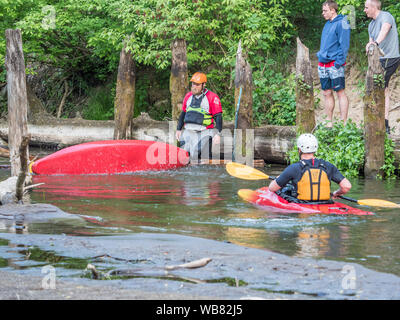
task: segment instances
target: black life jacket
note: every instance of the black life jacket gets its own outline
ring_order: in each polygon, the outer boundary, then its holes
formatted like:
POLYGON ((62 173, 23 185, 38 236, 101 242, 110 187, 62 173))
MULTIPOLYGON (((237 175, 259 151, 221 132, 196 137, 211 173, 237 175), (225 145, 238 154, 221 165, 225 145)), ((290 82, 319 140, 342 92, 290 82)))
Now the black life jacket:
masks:
POLYGON ((211 114, 201 108, 201 103, 203 99, 208 91, 209 90, 205 90, 197 99, 193 94, 191 97, 192 98, 190 106, 186 107, 186 112, 184 120, 184 123, 192 123, 201 125, 206 126, 208 126, 212 124, 213 118, 211 114))

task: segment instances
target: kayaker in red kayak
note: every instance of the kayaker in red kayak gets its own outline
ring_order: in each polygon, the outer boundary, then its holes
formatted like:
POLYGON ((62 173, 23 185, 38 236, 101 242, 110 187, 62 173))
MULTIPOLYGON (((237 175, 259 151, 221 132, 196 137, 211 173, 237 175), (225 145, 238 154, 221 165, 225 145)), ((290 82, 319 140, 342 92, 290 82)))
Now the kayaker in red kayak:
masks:
POLYGON ((331 189, 330 191, 331 180, 339 185, 339 189, 332 193, 334 199, 348 192, 351 188, 351 184, 349 180, 345 178, 335 166, 329 162, 324 160, 315 158, 315 154, 318 148, 318 140, 314 135, 307 133, 301 135, 297 141, 297 145, 300 157, 300 161, 289 166, 274 180, 269 184, 269 190, 276 193, 281 197, 291 202, 304 203, 331 203, 331 189))
POLYGON ((207 78, 206 74, 197 71, 191 78, 191 91, 187 93, 183 101, 182 110, 178 122, 176 134, 176 138, 180 143, 180 147, 188 151, 192 159, 206 159, 211 158, 212 144, 219 144, 222 127, 222 109, 220 100, 217 94, 214 93, 206 88, 207 78))

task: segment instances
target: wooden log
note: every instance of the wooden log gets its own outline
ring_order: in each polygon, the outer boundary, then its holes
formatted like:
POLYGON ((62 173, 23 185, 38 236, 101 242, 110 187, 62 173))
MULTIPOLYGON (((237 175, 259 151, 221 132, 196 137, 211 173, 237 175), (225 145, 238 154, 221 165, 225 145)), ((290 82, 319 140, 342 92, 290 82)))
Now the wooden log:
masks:
POLYGON ((120 53, 116 90, 115 109, 115 113, 114 117, 115 121, 114 136, 114 140, 123 139, 131 139, 131 128, 134 108, 135 92, 136 70, 136 66, 131 52, 126 50, 126 43, 120 53))
MULTIPOLYGON (((229 163, 233 161, 229 159, 229 160, 223 159, 225 160, 219 159, 205 159, 203 160, 191 160, 190 165, 217 165, 224 166, 229 163)), ((265 161, 262 159, 254 159, 253 163, 253 167, 264 167, 265 165, 265 161)))
POLYGON ((172 53, 171 73, 170 78, 170 87, 172 110, 172 120, 178 120, 180 114, 182 110, 182 105, 185 95, 189 90, 188 79, 187 56, 186 41, 183 39, 175 39, 172 43, 171 47, 172 53))
MULTIPOLYGON (((87 120, 74 118, 70 119, 58 119, 54 117, 48 117, 45 122, 35 123, 28 123, 28 127, 31 138, 29 146, 55 150, 69 146, 91 141, 108 140, 113 140, 114 121, 105 121, 87 120)), ((255 159, 264 159, 266 163, 287 164, 286 154, 293 146, 296 140, 296 126, 284 126, 266 125, 254 129, 255 159)), ((146 113, 132 120, 132 139, 161 141, 171 144, 171 136, 174 137, 174 129, 170 128, 176 128, 176 122, 168 121, 159 121, 151 119, 146 113)), ((232 142, 234 123, 233 121, 224 121, 221 140, 221 148, 214 153, 217 157, 219 151, 224 154, 224 159, 231 159, 232 153, 232 142)), ((395 146, 394 154, 395 156, 395 166, 399 166, 400 162, 400 137, 392 136, 395 146)), ((8 142, 8 135, 9 127, 7 121, 0 120, 0 137, 8 142)), ((4 150, 4 157, 9 157, 8 150, 4 150)))
POLYGON ((17 201, 22 201, 22 200, 24 193, 24 188, 27 175, 28 171, 28 158, 26 158, 27 151, 29 143, 30 137, 29 135, 23 137, 21 143, 19 150, 21 168, 16 184, 16 195, 17 201))
POLYGON ((253 129, 253 105, 252 92, 253 88, 252 69, 247 60, 247 55, 242 48, 241 41, 240 39, 238 46, 236 58, 235 77, 235 104, 236 108, 235 121, 235 126, 239 131, 234 133, 234 149, 235 147, 233 158, 240 161, 244 157, 250 159, 254 159, 254 132, 247 129, 253 129))
MULTIPOLYGON (((7 44, 5 62, 7 73, 8 114, 9 130, 9 142, 11 169, 11 176, 16 176, 20 173, 21 166, 19 154, 19 150, 23 136, 27 135, 28 131, 27 122, 27 115, 28 105, 26 81, 25 65, 22 47, 22 40, 20 30, 7 29, 5 33, 6 34, 7 44)), ((26 149, 26 159, 30 158, 26 149)))
POLYGON ((315 127, 314 99, 313 84, 312 69, 309 54, 309 49, 303 44, 299 38, 297 38, 297 46, 296 69, 296 124, 298 133, 312 132, 315 127))
POLYGON ((364 99, 364 130, 365 152, 365 156, 364 173, 366 177, 376 178, 378 174, 382 174, 384 172, 380 169, 384 165, 385 157, 384 147, 385 133, 385 99, 384 76, 384 72, 379 60, 381 54, 376 45, 370 45, 368 52, 368 68, 366 76, 366 87, 364 99))
MULTIPOLYGON (((57 150, 61 148, 86 142, 113 139, 114 121, 101 121, 78 119, 58 119, 54 117, 51 119, 46 119, 45 123, 28 124, 29 132, 31 136, 30 145, 38 147, 57 150)), ((292 147, 296 137, 296 126, 279 126, 268 125, 254 129, 255 158, 263 159, 268 163, 278 163, 287 164, 285 156, 286 152, 292 147)), ((143 114, 133 120, 132 125, 132 139, 167 142, 171 144, 171 134, 174 138, 174 128, 176 128, 176 122, 170 121, 157 121, 150 118, 147 114, 143 114)), ((212 153, 217 157, 219 152, 223 153, 225 159, 231 159, 232 155, 232 146, 234 127, 234 122, 230 121, 224 121, 220 147, 212 153)), ((7 141, 8 139, 8 123, 0 120, 0 137, 7 141)), ((400 158, 400 149, 398 153, 400 158)), ((398 143, 400 147, 400 140, 398 143)))

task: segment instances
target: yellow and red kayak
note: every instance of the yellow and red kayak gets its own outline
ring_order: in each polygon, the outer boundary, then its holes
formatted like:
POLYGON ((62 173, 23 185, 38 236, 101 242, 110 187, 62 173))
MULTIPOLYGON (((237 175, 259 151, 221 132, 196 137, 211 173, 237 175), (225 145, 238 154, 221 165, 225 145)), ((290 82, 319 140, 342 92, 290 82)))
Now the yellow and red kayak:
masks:
POLYGON ((264 187, 256 190, 244 189, 239 190, 238 194, 242 199, 260 207, 267 209, 273 212, 290 213, 312 213, 333 214, 342 215, 346 214, 351 215, 374 215, 374 213, 349 206, 339 202, 335 202, 331 204, 306 204, 289 202, 276 194, 268 190, 268 187, 264 187))

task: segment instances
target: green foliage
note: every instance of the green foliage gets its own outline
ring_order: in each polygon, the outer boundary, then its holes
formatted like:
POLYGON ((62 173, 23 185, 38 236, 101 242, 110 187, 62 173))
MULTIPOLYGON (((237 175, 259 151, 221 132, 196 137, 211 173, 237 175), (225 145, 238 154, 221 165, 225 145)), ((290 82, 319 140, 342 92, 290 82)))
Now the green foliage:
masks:
POLYGON ((91 89, 88 94, 89 98, 86 106, 83 111, 82 115, 84 119, 97 120, 112 120, 114 117, 114 104, 115 90, 114 86, 109 85, 105 87, 91 89))
MULTIPOLYGON (((151 67, 155 71, 169 72, 171 61, 171 44, 174 39, 185 38, 187 46, 189 74, 200 69, 208 73, 208 88, 219 94, 224 110, 224 119, 233 119, 235 112, 233 84, 237 45, 240 39, 253 70, 254 88, 254 119, 256 125, 266 124, 291 125, 295 123, 295 83, 286 66, 288 57, 292 56, 296 36, 300 36, 302 40, 311 50, 318 49, 322 28, 325 22, 321 15, 321 6, 324 0, 300 0, 296 1, 282 0, 125 0, 0 0, 0 29, 21 28, 26 64, 33 73, 44 66, 52 68, 56 76, 43 81, 44 92, 41 98, 53 113, 63 92, 59 90, 65 78, 73 89, 71 97, 81 98, 81 94, 96 95, 88 89, 102 85, 115 74, 124 42, 132 53, 139 69, 151 67)), ((347 5, 354 6, 356 14, 356 29, 352 30, 350 53, 356 63, 364 68, 366 64, 364 49, 368 39, 367 26, 370 20, 363 14, 364 0, 337 0, 342 14, 347 5)), ((154 116, 161 119, 168 115, 167 108, 153 109, 145 86, 159 85, 164 79, 137 80, 137 89, 135 115, 142 111, 153 112, 154 116)), ((93 98, 101 101, 88 104, 87 116, 97 109, 106 117, 111 116, 110 110, 111 103, 104 98, 93 98), (110 106, 103 109, 99 106, 103 104, 110 106)), ((0 32, 0 87, 6 82, 4 65, 5 45, 4 32, 0 32)), ((391 12, 400 26, 400 3, 396 0, 385 0, 383 9, 391 12)), ((74 107, 71 101, 67 101, 64 116, 71 114, 74 107)))
POLYGON ((393 0, 391 1, 385 1, 385 6, 386 6, 385 10, 389 11, 394 17, 396 21, 397 27, 399 33, 400 35, 400 2, 393 0))
POLYGON ((148 77, 146 76, 136 81, 135 92, 134 116, 135 117, 148 110, 149 103, 148 102, 148 89, 150 85, 150 81, 148 77))
MULTIPOLYGON (((252 65, 256 65, 260 56, 282 45, 295 34, 289 19, 288 0, 239 0, 231 1, 195 0, 191 1, 175 0, 89 0, 85 1, 75 0, 46 0, 12 1, 0 0, 0 13, 8 18, 0 22, 4 29, 17 27, 22 30, 26 63, 34 66, 47 65, 62 70, 66 78, 79 77, 90 82, 94 80, 105 80, 109 73, 115 71, 118 64, 120 51, 125 43, 139 66, 148 65, 160 70, 168 70, 171 62, 171 42, 178 38, 183 38, 187 41, 188 61, 191 72, 201 68, 209 74, 209 87, 220 95, 227 105, 233 108, 233 95, 230 91, 237 45, 241 39, 252 65)), ((4 62, 5 41, 1 41, 0 62, 4 62)), ((4 81, 4 67, 0 74, 0 81, 4 81)), ((5 39, 3 33, 0 38, 5 39)))
POLYGON ((274 67, 275 61, 268 58, 262 70, 256 70, 253 75, 254 79, 253 106, 253 116, 255 125, 269 124, 278 125, 294 125, 296 117, 296 109, 295 86, 294 74, 291 74, 287 77, 281 73, 276 71, 274 67))
POLYGON ((315 134, 320 143, 316 156, 324 159, 336 165, 336 166, 345 176, 352 177, 358 176, 364 165, 364 149, 363 130, 350 120, 344 126, 342 122, 336 122, 332 129, 328 129, 322 126, 321 126, 316 130, 315 134))
POLYGON ((395 179, 396 177, 395 172, 396 168, 394 164, 395 163, 395 159, 394 152, 395 146, 394 141, 389 138, 387 134, 385 137, 385 149, 384 147, 385 153, 385 163, 381 168, 383 171, 383 177, 379 177, 382 178, 384 177, 390 179, 395 179))

